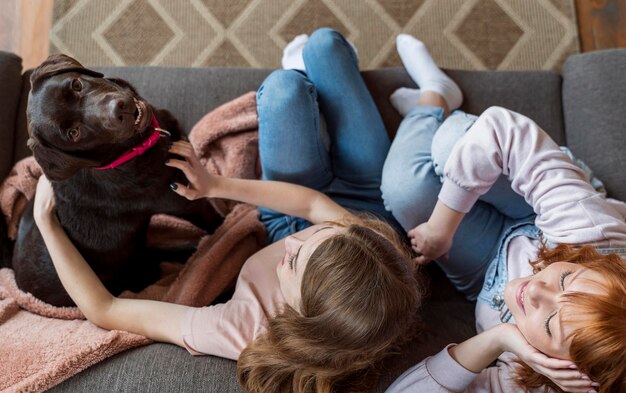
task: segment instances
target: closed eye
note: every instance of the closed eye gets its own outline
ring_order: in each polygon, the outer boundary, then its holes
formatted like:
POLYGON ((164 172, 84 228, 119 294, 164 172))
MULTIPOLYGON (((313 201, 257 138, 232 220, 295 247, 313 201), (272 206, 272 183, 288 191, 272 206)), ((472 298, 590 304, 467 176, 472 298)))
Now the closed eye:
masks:
POLYGON ((302 248, 302 246, 301 245, 298 249, 297 253, 290 260, 290 265, 291 269, 295 271, 297 259, 302 248))
MULTIPOLYGON (((549 324, 551 320, 557 313, 557 311, 555 311, 547 318, 544 325, 546 333, 549 337, 552 337, 552 335, 549 324)), ((567 276, 568 276, 574 272, 572 271, 563 271, 560 276, 559 281, 559 285, 561 290, 564 291, 564 282, 567 276)))
POLYGON ((573 273, 573 271, 563 271, 560 276, 560 287, 563 292, 564 290, 564 281, 566 277, 573 273))
POLYGON ((290 255, 288 258, 288 262, 290 269, 294 270, 293 269, 293 262, 295 258, 295 255, 290 255))
POLYGON ((551 320, 555 315, 556 317, 557 312, 555 311, 549 316, 548 317, 545 322, 545 328, 546 334, 550 337, 552 337, 552 335, 549 324, 551 320))

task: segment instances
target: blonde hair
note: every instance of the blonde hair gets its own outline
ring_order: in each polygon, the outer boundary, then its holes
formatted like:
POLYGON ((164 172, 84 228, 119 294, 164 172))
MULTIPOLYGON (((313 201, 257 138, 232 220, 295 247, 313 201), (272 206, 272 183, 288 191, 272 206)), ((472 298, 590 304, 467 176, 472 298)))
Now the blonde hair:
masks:
MULTIPOLYGON (((581 372, 589 376, 591 380, 599 383, 599 387, 595 388, 599 393, 610 392, 626 392, 626 262, 615 254, 602 255, 589 245, 576 249, 566 245, 560 245, 550 250, 545 248, 540 251, 539 259, 532 264, 536 272, 554 262, 567 262, 579 264, 602 275, 605 280, 604 294, 596 294, 579 292, 564 294, 566 304, 562 308, 568 311, 568 315, 576 315, 581 316, 572 321, 577 327, 573 329, 571 334, 570 357, 581 372)), ((559 392, 563 391, 546 377, 533 371, 529 366, 522 363, 516 379, 519 385, 529 389, 543 387, 547 393, 549 387, 559 392)))
POLYGON ((250 344, 240 355, 238 363, 238 380, 247 392, 363 392, 371 390, 378 377, 376 367, 389 352, 402 342, 411 328, 422 298, 422 289, 411 266, 408 252, 393 229, 381 221, 367 219, 357 222, 347 222, 342 232, 323 241, 311 255, 302 279, 300 313, 287 305, 283 313, 270 320, 267 333, 250 344))

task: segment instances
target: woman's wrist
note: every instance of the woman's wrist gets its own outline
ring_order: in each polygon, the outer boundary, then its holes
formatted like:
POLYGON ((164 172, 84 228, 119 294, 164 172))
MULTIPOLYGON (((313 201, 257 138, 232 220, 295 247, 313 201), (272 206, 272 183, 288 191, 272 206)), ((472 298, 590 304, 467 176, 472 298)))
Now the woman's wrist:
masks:
POLYGON ((222 176, 216 175, 212 175, 212 179, 211 184, 207 184, 203 193, 206 198, 223 198, 224 192, 228 178, 222 176))
POLYGON ((503 323, 497 325, 492 329, 494 333, 495 338, 495 342, 498 346, 501 352, 514 352, 513 348, 511 344, 513 339, 517 333, 517 331, 513 331, 512 329, 518 330, 516 326, 510 323, 503 323))
POLYGON ((450 347, 448 351, 451 357, 458 363, 471 372, 477 373, 487 367, 499 357, 504 350, 504 345, 501 336, 505 332, 498 326, 484 331, 457 345, 450 347))
POLYGON ((450 208, 441 201, 438 201, 428 221, 429 226, 440 240, 451 240, 453 237, 465 213, 458 212, 450 208))
POLYGON ((52 211, 47 211, 36 214, 34 218, 37 225, 41 231, 52 229, 57 225, 59 225, 58 219, 53 209, 52 211))

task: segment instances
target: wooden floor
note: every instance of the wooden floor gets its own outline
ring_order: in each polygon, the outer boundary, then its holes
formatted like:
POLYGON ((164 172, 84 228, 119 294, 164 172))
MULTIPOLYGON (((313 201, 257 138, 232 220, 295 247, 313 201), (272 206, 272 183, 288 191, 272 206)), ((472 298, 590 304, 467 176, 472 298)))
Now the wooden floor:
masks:
POLYGON ((0 0, 0 50, 16 53, 22 57, 24 69, 32 68, 38 65, 47 57, 49 50, 48 32, 51 26, 53 0, 0 0))
MULTIPOLYGON (((24 69, 33 68, 46 58, 49 50, 48 33, 50 29, 53 0, 0 0, 0 50, 10 51, 19 54, 23 59, 24 69)), ((585 52, 602 49, 626 47, 626 0, 576 0, 581 50, 585 52)))
POLYGON ((576 0, 576 4, 578 20, 578 25, 581 49, 584 52, 602 49, 626 47, 626 0, 576 0))

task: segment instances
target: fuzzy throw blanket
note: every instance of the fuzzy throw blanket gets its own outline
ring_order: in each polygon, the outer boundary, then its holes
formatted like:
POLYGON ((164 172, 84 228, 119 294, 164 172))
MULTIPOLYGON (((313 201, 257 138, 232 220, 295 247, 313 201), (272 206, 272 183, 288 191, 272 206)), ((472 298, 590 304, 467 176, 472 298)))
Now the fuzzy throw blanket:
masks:
MULTIPOLYGON (((44 303, 17 288, 12 269, 0 269, 0 392, 43 391, 98 362, 124 350, 150 343, 145 337, 120 331, 106 331, 85 320, 78 308, 57 308, 44 303)), ((187 221, 159 214, 151 220, 148 242, 176 244, 180 242, 199 241, 197 250, 185 264, 165 263, 161 264, 161 279, 139 293, 125 292, 120 296, 160 300, 194 306, 208 305, 226 290, 233 288, 240 269, 247 258, 264 246, 265 232, 263 225, 259 222, 256 208, 249 205, 217 200, 213 204, 226 217, 224 222, 213 234, 207 235, 187 221)), ((204 166, 212 173, 233 177, 258 178, 260 171, 258 161, 258 126, 254 93, 250 92, 212 111, 199 121, 190 133, 190 139, 204 166)), ((33 198, 38 177, 43 173, 33 158, 28 158, 18 163, 0 188, 0 206, 7 222, 9 236, 14 238, 21 215, 28 200, 33 198)))

